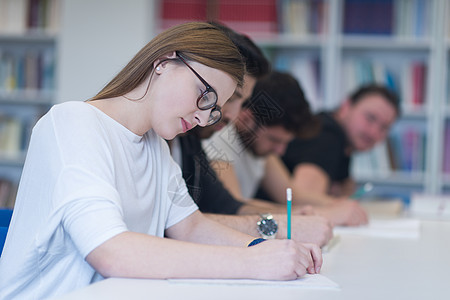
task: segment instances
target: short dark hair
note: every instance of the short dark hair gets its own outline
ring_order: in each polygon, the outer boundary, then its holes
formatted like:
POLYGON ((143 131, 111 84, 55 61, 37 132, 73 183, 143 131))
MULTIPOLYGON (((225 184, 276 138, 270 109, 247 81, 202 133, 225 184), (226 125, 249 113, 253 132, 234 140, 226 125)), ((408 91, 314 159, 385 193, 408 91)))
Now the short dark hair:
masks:
POLYGON ((222 24, 214 21, 208 22, 215 26, 224 32, 232 41, 238 49, 242 57, 246 67, 246 73, 259 79, 270 72, 270 63, 264 55, 260 48, 247 36, 237 32, 222 24))
POLYGON ((395 92, 385 86, 379 84, 375 84, 371 84, 363 85, 356 90, 350 95, 349 100, 352 105, 356 104, 367 96, 373 94, 378 95, 384 98, 387 102, 391 104, 396 111, 398 118, 401 112, 400 109, 400 103, 399 98, 395 92))
POLYGON ((311 113, 310 106, 301 87, 299 82, 290 74, 276 71, 274 71, 257 81, 251 97, 243 105, 244 108, 251 110, 256 122, 258 126, 265 126, 270 127, 277 126, 281 126, 286 130, 295 134, 295 135, 305 137, 315 133, 318 127, 318 122, 315 116, 311 113))

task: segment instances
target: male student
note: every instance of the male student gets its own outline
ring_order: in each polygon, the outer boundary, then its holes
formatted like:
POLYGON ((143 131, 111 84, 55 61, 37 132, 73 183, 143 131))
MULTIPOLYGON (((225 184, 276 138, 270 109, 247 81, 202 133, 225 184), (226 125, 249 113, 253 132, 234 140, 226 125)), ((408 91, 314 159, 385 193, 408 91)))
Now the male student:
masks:
POLYGON ((398 98, 393 92, 382 86, 374 84, 370 84, 358 88, 335 112, 323 112, 317 115, 323 123, 319 134, 310 139, 296 139, 290 143, 285 154, 282 159, 293 176, 294 184, 301 189, 308 189, 310 203, 326 204, 334 201, 328 195, 347 198, 353 194, 355 185, 349 174, 349 166, 352 154, 356 151, 366 151, 371 149, 379 142, 385 139, 391 126, 399 115, 400 111, 398 98))
MULTIPOLYGON (((201 139, 209 137, 216 131, 222 128, 232 120, 236 118, 241 108, 243 101, 249 97, 257 80, 269 72, 269 64, 260 49, 247 37, 218 24, 215 24, 228 34, 239 49, 246 64, 246 73, 243 86, 237 88, 234 94, 222 109, 222 119, 218 124, 198 130, 194 130, 169 142, 174 159, 180 164, 189 192, 201 210, 206 216, 236 229, 255 236, 260 235, 266 238, 281 238, 286 237, 286 205, 278 205, 264 201, 252 200, 246 203, 235 198, 228 192, 217 178, 215 172, 210 166, 201 146, 201 139), (269 230, 273 224, 277 224, 277 230, 269 230)), ((316 216, 300 216, 309 209, 294 207, 292 219, 292 238, 301 241, 315 243, 321 246, 327 243, 332 236, 331 227, 328 221, 322 217, 316 216)))
MULTIPOLYGON (((289 74, 277 72, 272 72, 271 74, 258 81, 253 89, 252 96, 247 100, 234 123, 224 128, 203 144, 204 149, 220 180, 231 194, 238 199, 249 199, 253 198, 259 185, 263 186, 271 198, 275 199, 279 203, 285 203, 286 197, 286 187, 293 187, 295 201, 303 193, 306 193, 293 184, 288 171, 278 157, 283 155, 289 142, 300 134, 313 133, 317 123, 310 112, 308 103, 298 82, 289 74)), ((320 214, 326 217, 335 225, 359 225, 367 222, 367 216, 363 209, 354 201, 348 200, 343 201, 326 207, 313 208, 320 214)))

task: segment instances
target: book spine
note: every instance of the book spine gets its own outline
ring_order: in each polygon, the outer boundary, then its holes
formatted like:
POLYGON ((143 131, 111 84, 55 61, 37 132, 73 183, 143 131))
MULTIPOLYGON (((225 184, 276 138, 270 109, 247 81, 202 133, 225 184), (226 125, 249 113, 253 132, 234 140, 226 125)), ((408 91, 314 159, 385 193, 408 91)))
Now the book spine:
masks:
POLYGON ((443 172, 446 174, 450 174, 450 122, 447 122, 445 128, 444 147, 444 157, 443 172))
POLYGON ((344 34, 359 34, 382 35, 391 35, 393 32, 394 23, 393 19, 394 13, 394 4, 393 0, 346 0, 344 6, 344 16, 343 18, 344 34))

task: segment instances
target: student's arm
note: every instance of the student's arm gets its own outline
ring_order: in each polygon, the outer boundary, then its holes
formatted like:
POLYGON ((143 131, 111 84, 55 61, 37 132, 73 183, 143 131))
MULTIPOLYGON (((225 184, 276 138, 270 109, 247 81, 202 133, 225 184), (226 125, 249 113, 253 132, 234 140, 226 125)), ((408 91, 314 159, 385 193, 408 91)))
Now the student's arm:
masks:
MULTIPOLYGON (((255 199, 247 199, 237 212, 238 215, 259 214, 270 212, 273 213, 286 213, 286 205, 263 200, 255 199)), ((294 205, 292 208, 292 213, 300 215, 314 215, 315 213, 313 206, 294 205)))
MULTIPOLYGON (((288 171, 284 165, 281 161, 278 156, 274 155, 269 155, 266 160, 265 171, 264 176, 261 182, 261 185, 266 193, 275 201, 278 203, 285 204, 286 202, 286 189, 289 187, 293 188, 290 184, 290 176, 288 171)), ((296 193, 294 188, 294 198, 296 193)))
POLYGON ((269 194, 274 197, 277 196, 276 200, 280 205, 279 207, 268 202, 254 199, 250 199, 244 200, 241 191, 240 185, 232 164, 224 161, 214 161, 210 163, 222 184, 235 199, 241 199, 246 205, 240 208, 239 214, 262 213, 269 210, 273 212, 281 212, 285 210, 285 206, 280 204, 286 203, 285 194, 286 188, 289 187, 289 176, 288 172, 277 156, 269 156, 266 162, 265 173, 262 180, 262 184, 269 194))
POLYGON ((339 225, 348 226, 358 226, 363 225, 368 223, 368 217, 367 213, 361 206, 357 201, 351 200, 347 198, 337 198, 334 202, 328 205, 318 207, 314 207, 317 214, 326 218, 330 221, 333 226, 339 225))
POLYGON ((305 274, 318 272, 322 264, 322 257, 317 246, 299 243, 291 240, 281 240, 267 241, 252 247, 246 247, 252 237, 217 223, 207 218, 197 211, 178 223, 167 229, 165 234, 170 238, 162 238, 134 232, 124 232, 108 240, 89 253, 86 258, 87 262, 104 277, 163 278, 245 278, 285 280, 294 279, 305 274), (230 246, 217 246, 211 244, 228 245, 230 246))
MULTIPOLYGON (((294 215, 292 218, 292 239, 304 243, 312 243, 321 246, 325 245, 332 238, 332 228, 330 223, 325 218, 318 216, 304 216, 294 215)), ((251 215, 241 216, 214 214, 204 214, 209 218, 234 229, 253 236, 258 236, 257 223, 260 218, 260 215, 251 215)), ((278 225, 278 232, 276 237, 279 239, 285 239, 287 236, 287 218, 286 214, 273 214, 274 219, 278 225)))
POLYGON ((316 167, 317 171, 311 168, 311 171, 302 172, 301 177, 294 174, 294 178, 290 176, 289 172, 279 157, 275 155, 272 155, 267 158, 266 163, 265 175, 262 181, 262 186, 266 193, 278 203, 286 203, 286 188, 291 187, 293 192, 294 203, 298 205, 323 205, 332 203, 331 198, 327 195, 326 190, 323 186, 327 187, 327 179, 326 174, 316 167))
POLYGON ((351 197, 355 191, 356 189, 356 184, 353 179, 349 178, 346 179, 339 183, 333 183, 330 190, 330 194, 337 197, 351 197))
MULTIPOLYGON (((326 218, 334 225, 356 226, 368 223, 368 216, 364 209, 355 201, 348 199, 348 196, 340 197, 334 197, 327 194, 327 187, 329 183, 329 179, 325 172, 319 167, 313 164, 302 163, 294 169, 293 180, 297 192, 296 196, 302 200, 302 203, 308 203, 313 205, 316 213, 326 218)), ((351 189, 351 181, 345 189, 351 189)))
POLYGON ((240 186, 236 173, 235 173, 233 165, 228 162, 222 161, 217 160, 210 162, 211 167, 213 168, 217 176, 224 186, 232 196, 236 199, 243 199, 240 186))
POLYGON ((327 196, 328 188, 330 180, 327 174, 319 167, 313 164, 309 163, 300 163, 294 170, 292 177, 292 182, 298 192, 295 197, 299 197, 302 201, 302 203, 306 203, 314 205, 323 205, 330 204, 332 200, 327 196))
POLYGON ((330 183, 330 179, 326 172, 316 165, 309 163, 301 163, 295 168, 293 173, 294 183, 301 188, 308 189, 315 192, 322 193, 326 193, 328 189, 330 183))

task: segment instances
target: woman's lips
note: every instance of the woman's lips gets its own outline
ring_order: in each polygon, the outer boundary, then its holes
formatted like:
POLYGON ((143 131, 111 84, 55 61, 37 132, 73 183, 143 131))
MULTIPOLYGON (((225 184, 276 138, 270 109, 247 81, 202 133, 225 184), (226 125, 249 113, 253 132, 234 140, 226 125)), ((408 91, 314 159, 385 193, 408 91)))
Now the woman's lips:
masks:
POLYGON ((186 132, 192 128, 192 125, 188 122, 182 118, 182 120, 181 118, 182 122, 183 132, 186 132))

